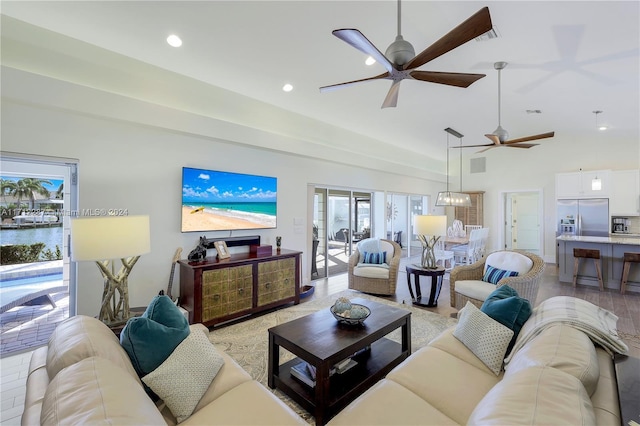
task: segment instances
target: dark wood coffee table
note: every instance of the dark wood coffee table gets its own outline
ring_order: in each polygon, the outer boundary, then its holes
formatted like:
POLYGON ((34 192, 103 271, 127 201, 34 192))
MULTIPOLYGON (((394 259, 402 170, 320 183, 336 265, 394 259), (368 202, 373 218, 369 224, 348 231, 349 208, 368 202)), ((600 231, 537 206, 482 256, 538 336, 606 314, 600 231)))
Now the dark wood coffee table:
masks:
POLYGON ((338 322, 327 308, 309 315, 269 329, 269 351, 268 382, 269 388, 278 388, 308 411, 313 414, 318 425, 323 425, 349 403, 378 381, 411 354, 411 311, 359 298, 350 301, 370 307, 372 313, 361 326, 349 326, 338 322), (290 375, 290 368, 303 360, 317 368, 316 384, 315 388, 305 385, 290 375), (358 362, 357 366, 342 374, 329 375, 330 369, 336 364, 369 346, 370 350, 365 352, 354 358, 358 362), (280 346, 298 357, 280 365, 280 346), (384 336, 401 327, 401 343, 395 342, 384 336))

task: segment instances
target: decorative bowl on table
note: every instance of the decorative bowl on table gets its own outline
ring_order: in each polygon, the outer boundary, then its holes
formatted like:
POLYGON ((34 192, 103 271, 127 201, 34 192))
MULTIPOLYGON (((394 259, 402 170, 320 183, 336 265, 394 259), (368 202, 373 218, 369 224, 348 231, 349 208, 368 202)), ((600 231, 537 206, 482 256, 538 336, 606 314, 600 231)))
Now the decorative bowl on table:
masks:
POLYGON ((371 313, 370 309, 366 306, 359 304, 348 304, 349 308, 344 310, 345 305, 337 302, 329 309, 338 322, 350 325, 361 325, 371 313))

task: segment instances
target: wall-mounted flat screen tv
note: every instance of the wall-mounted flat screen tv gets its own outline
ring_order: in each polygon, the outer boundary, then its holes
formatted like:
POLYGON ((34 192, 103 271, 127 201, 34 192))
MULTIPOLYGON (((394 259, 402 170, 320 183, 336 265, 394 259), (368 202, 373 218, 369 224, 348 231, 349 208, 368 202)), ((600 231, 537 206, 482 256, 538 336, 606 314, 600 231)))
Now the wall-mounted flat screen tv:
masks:
POLYGON ((277 178, 229 172, 184 167, 182 171, 182 203, 181 226, 182 232, 206 231, 221 231, 276 228, 277 208, 277 178))

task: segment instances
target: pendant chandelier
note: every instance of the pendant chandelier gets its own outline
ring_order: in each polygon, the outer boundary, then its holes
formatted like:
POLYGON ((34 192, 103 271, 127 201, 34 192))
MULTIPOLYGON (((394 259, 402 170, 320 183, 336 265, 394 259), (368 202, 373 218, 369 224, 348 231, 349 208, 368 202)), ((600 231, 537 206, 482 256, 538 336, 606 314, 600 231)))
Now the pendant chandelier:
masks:
POLYGON ((460 148, 460 192, 449 191, 449 134, 459 138, 460 146, 462 146, 462 134, 453 129, 448 127, 449 128, 444 129, 447 134, 447 190, 438 193, 437 199, 435 205, 440 206, 471 207, 472 203, 469 194, 463 193, 462 190, 462 151, 460 148))

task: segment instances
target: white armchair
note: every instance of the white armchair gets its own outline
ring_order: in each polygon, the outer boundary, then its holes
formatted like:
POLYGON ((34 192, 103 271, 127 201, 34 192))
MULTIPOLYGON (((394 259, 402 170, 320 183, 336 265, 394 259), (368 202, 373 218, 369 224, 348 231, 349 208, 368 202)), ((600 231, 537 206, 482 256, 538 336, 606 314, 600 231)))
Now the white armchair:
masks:
POLYGON ((382 267, 374 265, 363 264, 361 258, 360 247, 367 244, 367 240, 363 240, 357 245, 349 259, 348 282, 348 288, 367 293, 383 295, 392 295, 396 293, 397 279, 402 250, 399 244, 393 241, 384 239, 379 239, 379 246, 381 250, 386 252, 387 263, 388 267, 382 267))
POLYGON ((544 262, 542 258, 532 253, 511 251, 497 251, 471 265, 456 266, 450 273, 450 298, 451 306, 458 309, 463 308, 467 301, 471 301, 474 305, 481 307, 486 297, 498 287, 508 285, 517 291, 519 296, 529 300, 532 306, 535 304, 539 284, 544 268, 544 262), (500 269, 518 272, 518 276, 501 278, 496 284, 481 281, 487 269, 487 265, 500 269))

